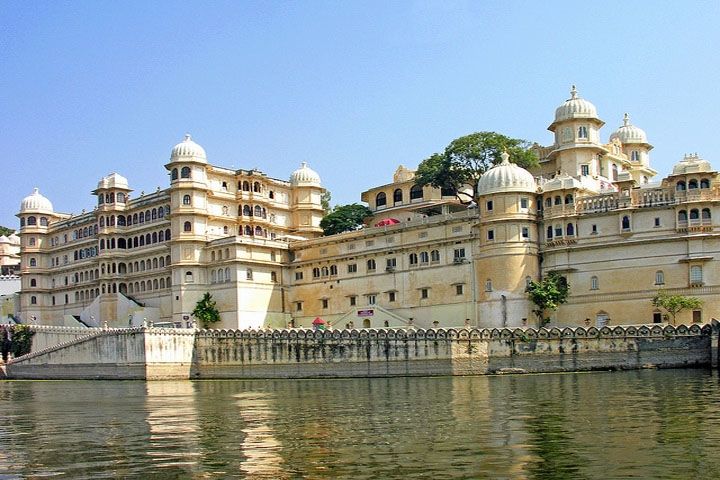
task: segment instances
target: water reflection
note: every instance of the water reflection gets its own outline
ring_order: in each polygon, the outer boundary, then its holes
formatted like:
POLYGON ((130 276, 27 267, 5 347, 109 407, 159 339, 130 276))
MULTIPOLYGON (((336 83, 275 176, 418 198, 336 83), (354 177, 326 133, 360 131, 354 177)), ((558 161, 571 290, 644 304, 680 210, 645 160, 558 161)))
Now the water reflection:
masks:
POLYGON ((717 374, 702 370, 616 372, 612 373, 492 377, 462 377, 281 381, 115 382, 0 382, 0 473, 13 478, 63 475, 69 478, 135 478, 148 475, 163 478, 504 478, 533 479, 556 478, 720 478, 720 460, 714 452, 720 441, 720 393, 717 374))

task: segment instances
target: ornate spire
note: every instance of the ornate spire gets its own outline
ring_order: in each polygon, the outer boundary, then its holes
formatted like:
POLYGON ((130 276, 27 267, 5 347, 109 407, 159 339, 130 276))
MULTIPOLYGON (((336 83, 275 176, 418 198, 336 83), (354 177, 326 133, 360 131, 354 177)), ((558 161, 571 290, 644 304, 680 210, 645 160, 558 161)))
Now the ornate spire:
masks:
POLYGON ((572 85, 570 93, 571 95, 571 99, 576 99, 577 97, 577 93, 578 93, 575 85, 572 85))
POLYGON ((624 115, 623 122, 623 126, 629 126, 630 124, 630 119, 628 113, 625 113, 624 115))
POLYGON ((192 141, 192 138, 190 134, 188 133, 187 132, 184 136, 184 141, 187 142, 192 141))
POLYGON ((508 165, 510 164, 509 159, 509 155, 506 149, 504 149, 500 156, 501 156, 501 165, 508 165))

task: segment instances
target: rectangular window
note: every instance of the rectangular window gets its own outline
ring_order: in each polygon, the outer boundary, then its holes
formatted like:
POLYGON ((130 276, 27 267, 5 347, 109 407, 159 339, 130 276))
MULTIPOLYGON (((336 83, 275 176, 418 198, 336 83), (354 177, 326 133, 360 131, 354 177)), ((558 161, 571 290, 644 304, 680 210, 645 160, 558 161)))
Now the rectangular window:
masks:
POLYGON ((388 292, 388 301, 391 302, 395 302, 396 300, 396 292, 392 291, 390 292, 388 292))
POLYGON ((328 299, 322 299, 322 308, 327 310, 329 302, 328 299))
POLYGON ((295 305, 296 308, 295 308, 298 312, 303 310, 303 307, 302 302, 296 302, 295 305))
POLYGON ((357 264, 353 263, 354 264, 349 264, 347 265, 347 269, 348 273, 356 273, 357 271, 357 264))
POLYGON ((386 268, 389 269, 394 269, 396 266, 396 258, 392 257, 394 258, 390 258, 386 259, 386 268))
POLYGON ((702 321, 702 311, 700 310, 693 310, 692 315, 692 319, 693 323, 701 323, 702 321))
POLYGON ((655 217, 654 220, 654 227, 659 227, 661 226, 660 222, 660 218, 659 217, 655 217))
POLYGON ((376 303, 376 295, 372 294, 371 295, 367 295, 367 304, 370 305, 375 305, 376 303))
POLYGON ((457 248, 455 249, 454 250, 454 259, 464 259, 465 257, 465 249, 463 248, 457 248))
POLYGON ((427 299, 429 295, 429 290, 426 288, 422 288, 421 291, 421 299, 427 299))
POLYGON ((592 224, 592 227, 591 234, 597 234, 598 232, 597 226, 596 224, 592 224))
POLYGON ((523 239, 529 239, 529 228, 527 227, 522 227, 521 231, 521 235, 523 239))
POLYGON ((695 285, 703 283, 703 277, 702 266, 696 265, 690 266, 690 283, 695 285))
MULTIPOLYGON (((271 282, 276 283, 277 283, 277 273, 275 271, 271 271, 271 282)), ((226 279, 229 280, 231 279, 226 279)))
POLYGON ((529 203, 528 198, 524 197, 521 197, 520 202, 520 208, 523 209, 527 209, 529 203))
POLYGON ((350 306, 355 306, 357 302, 357 298, 356 296, 353 296, 349 297, 349 302, 350 306))
POLYGON ((464 288, 462 284, 460 284, 455 286, 456 291, 456 295, 463 295, 464 291, 463 293, 464 288))
POLYGON ((493 209, 493 202, 494 201, 490 200, 486 202, 486 210, 488 211, 492 211, 493 209))
POLYGON ((494 230, 488 230, 487 233, 487 240, 489 241, 493 241, 494 239, 494 230))
POLYGON ((301 271, 296 271, 295 274, 295 280, 303 280, 303 272, 301 271))
POLYGON ((589 176, 589 165, 585 164, 583 165, 581 165, 581 175, 584 176, 589 176))
POLYGON ((660 312, 654 312, 653 315, 653 323, 661 323, 662 321, 662 313, 660 312))

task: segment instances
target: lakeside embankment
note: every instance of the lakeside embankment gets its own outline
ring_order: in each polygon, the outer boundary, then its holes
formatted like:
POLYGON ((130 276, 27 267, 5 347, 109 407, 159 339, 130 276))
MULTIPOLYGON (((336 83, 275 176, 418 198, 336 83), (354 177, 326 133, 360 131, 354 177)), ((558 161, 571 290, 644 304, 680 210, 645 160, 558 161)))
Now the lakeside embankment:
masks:
POLYGON ((104 329, 70 329, 59 327, 35 327, 35 345, 43 347, 9 362, 5 371, 9 379, 125 379, 292 378, 461 375, 472 375, 653 368, 706 367, 717 365, 720 324, 714 320, 712 324, 619 326, 598 328, 591 327, 492 329, 465 328, 429 329, 370 329, 315 331, 299 329, 265 330, 205 330, 152 328, 104 329), (50 345, 55 340, 63 343, 50 345))

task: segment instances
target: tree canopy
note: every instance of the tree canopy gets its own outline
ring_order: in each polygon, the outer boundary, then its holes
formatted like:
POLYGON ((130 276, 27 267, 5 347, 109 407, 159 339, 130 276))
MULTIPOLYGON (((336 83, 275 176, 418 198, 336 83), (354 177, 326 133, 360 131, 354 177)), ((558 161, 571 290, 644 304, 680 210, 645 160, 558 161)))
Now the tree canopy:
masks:
POLYGON ((675 326, 677 314, 684 310, 688 310, 697 309, 701 307, 703 303, 698 297, 689 297, 681 295, 671 295, 664 291, 660 291, 652 300, 653 306, 663 309, 672 316, 672 322, 675 326))
POLYGON ((565 278, 556 272, 551 272, 539 281, 531 281, 526 289, 531 301, 538 307, 532 311, 538 318, 541 327, 550 322, 550 319, 544 316, 546 311, 555 311, 562 304, 566 303, 569 293, 569 286, 565 278))
POLYGON ((537 158, 527 141, 508 137, 498 133, 482 131, 470 134, 453 140, 445 149, 443 153, 435 153, 420 163, 416 172, 416 180, 419 185, 430 185, 434 187, 455 191, 458 198, 462 203, 478 202, 477 184, 481 176, 493 166, 501 162, 501 153, 506 150, 510 156, 510 161, 524 168, 532 167, 537 165, 537 158))
POLYGON ((192 313, 194 317, 201 321, 202 327, 206 329, 210 327, 210 324, 218 322, 220 319, 220 314, 216 306, 216 302, 212 299, 212 295, 207 291, 197 303, 195 308, 192 313))
POLYGON ((347 205, 339 206, 334 207, 331 212, 324 217, 320 222, 320 226, 323 230, 325 235, 332 235, 348 231, 356 230, 363 225, 364 219, 372 215, 372 211, 366 206, 355 203, 347 205))
POLYGON ((14 230, 7 227, 1 226, 0 227, 0 235, 10 236, 13 232, 14 234, 14 230))

